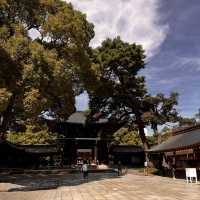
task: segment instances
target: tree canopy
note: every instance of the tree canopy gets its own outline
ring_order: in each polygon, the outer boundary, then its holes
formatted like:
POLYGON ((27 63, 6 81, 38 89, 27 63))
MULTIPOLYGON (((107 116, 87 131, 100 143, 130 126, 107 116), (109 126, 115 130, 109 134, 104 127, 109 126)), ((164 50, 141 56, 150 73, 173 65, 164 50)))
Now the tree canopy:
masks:
POLYGON ((195 118, 184 117, 180 117, 179 120, 179 127, 192 126, 197 125, 197 122, 195 118))
POLYGON ((142 100, 146 93, 144 77, 138 75, 139 70, 143 68, 145 64, 144 60, 145 58, 144 51, 140 45, 135 44, 131 44, 124 42, 118 37, 112 40, 110 39, 105 40, 102 44, 102 46, 94 50, 93 55, 93 66, 95 69, 99 82, 94 92, 90 93, 90 107, 93 112, 101 111, 108 115, 111 119, 120 120, 126 120, 130 123, 137 123, 140 134, 141 139, 146 148, 148 148, 146 137, 144 131, 144 124, 142 118, 142 100))
POLYGON ((113 136, 115 141, 119 143, 119 144, 126 145, 141 145, 142 143, 138 133, 137 129, 135 130, 131 130, 127 127, 123 127, 121 128, 117 131, 115 132, 113 136))
MULTIPOLYGON (((138 74, 145 66, 145 55, 142 46, 134 43, 130 44, 121 40, 120 37, 105 40, 100 47, 92 50, 89 46, 90 40, 94 37, 93 24, 88 22, 85 15, 74 9, 72 5, 60 0, 0 0, 0 57, 1 61, 0 66, 0 132, 2 136, 15 121, 22 121, 29 125, 38 123, 38 116, 46 113, 58 120, 63 120, 67 119, 69 115, 75 111, 75 96, 86 89, 89 93, 91 114, 99 112, 103 113, 112 120, 126 121, 130 127, 137 125, 140 137, 145 149, 149 147, 144 131, 145 125, 150 124, 154 130, 157 130, 157 126, 166 122, 175 120, 177 113, 174 107, 177 103, 177 94, 173 93, 168 98, 161 94, 154 96, 148 95, 144 77, 138 74)), ((27 129, 27 133, 32 132, 27 129)), ((44 128, 44 135, 46 131, 44 128)))
POLYGON ((89 43, 94 36, 93 25, 86 20, 86 16, 72 7, 72 5, 60 0, 33 0, 29 1, 23 0, 0 0, 0 60, 1 58, 0 68, 0 133, 4 133, 12 122, 17 119, 31 122, 37 120, 39 115, 43 112, 47 112, 57 119, 61 120, 67 118, 75 109, 75 95, 81 91, 81 88, 87 88, 92 87, 91 80, 85 77, 92 74, 89 57, 90 52, 89 43), (36 32, 38 36, 35 40, 31 35, 36 32))
POLYGON ((130 44, 121 40, 119 36, 113 40, 109 39, 105 40, 100 47, 96 48, 93 52, 93 65, 99 81, 95 91, 90 93, 90 107, 93 112, 101 111, 111 119, 116 120, 126 120, 130 127, 134 127, 136 124, 140 137, 145 149, 149 147, 147 138, 144 132, 144 127, 149 124, 155 130, 157 130, 157 126, 169 122, 174 122, 176 119, 178 114, 175 108, 177 104, 177 93, 172 93, 169 97, 165 97, 162 93, 155 96, 150 96, 147 92, 145 80, 143 76, 139 75, 139 71, 145 67, 145 58, 144 51, 141 46, 134 43, 130 44))
POLYGON ((27 125, 26 127, 26 131, 24 132, 9 132, 7 135, 7 141, 8 141, 15 144, 26 145, 42 145, 46 144, 47 145, 52 144, 56 144, 58 138, 58 134, 49 132, 48 127, 44 126, 44 125, 39 128, 37 127, 36 129, 35 127, 31 125, 27 125))
POLYGON ((161 141, 161 135, 158 131, 158 127, 159 125, 163 125, 168 122, 174 123, 178 121, 179 119, 178 113, 175 107, 178 103, 178 93, 172 92, 169 97, 167 97, 162 94, 158 94, 155 96, 151 96, 149 95, 145 96, 144 101, 144 107, 145 107, 143 115, 143 119, 146 123, 146 124, 150 125, 154 132, 155 136, 157 136, 158 141, 156 142, 160 143, 161 141))

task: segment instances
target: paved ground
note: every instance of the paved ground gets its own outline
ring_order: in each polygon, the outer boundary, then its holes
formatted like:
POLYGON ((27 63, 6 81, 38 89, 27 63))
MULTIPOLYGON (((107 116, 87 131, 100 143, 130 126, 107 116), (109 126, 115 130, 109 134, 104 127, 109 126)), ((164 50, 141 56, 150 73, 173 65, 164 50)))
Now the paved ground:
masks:
POLYGON ((105 174, 100 173, 96 174, 90 174, 88 181, 82 180, 81 174, 68 174, 46 175, 34 175, 0 176, 1 181, 0 186, 0 200, 127 200, 181 200, 185 199, 190 200, 199 200, 200 196, 200 184, 186 184, 184 180, 173 180, 169 178, 165 178, 156 176, 145 176, 129 174, 120 178, 113 174, 105 174))

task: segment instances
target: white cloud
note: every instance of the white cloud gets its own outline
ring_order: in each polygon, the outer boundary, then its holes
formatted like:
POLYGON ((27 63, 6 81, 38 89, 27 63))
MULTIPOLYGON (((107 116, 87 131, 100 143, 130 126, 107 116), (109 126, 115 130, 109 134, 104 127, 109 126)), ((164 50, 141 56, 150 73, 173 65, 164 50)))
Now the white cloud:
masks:
POLYGON ((183 67, 183 71, 184 70, 188 68, 188 64, 189 65, 192 71, 200 71, 200 58, 198 57, 183 57, 185 58, 180 58, 180 63, 181 63, 183 67))
POLYGON ((168 84, 172 84, 176 81, 175 77, 174 79, 162 79, 158 81, 159 84, 163 84, 164 85, 168 84))
MULTIPOLYGON (((193 72, 192 73, 196 71, 197 72, 199 72, 200 70, 200 58, 196 56, 187 57, 175 56, 176 57, 171 57, 171 61, 172 61, 169 65, 168 63, 167 70, 171 71, 169 70, 173 70, 175 69, 181 71, 185 71, 183 72, 187 71, 187 75, 186 73, 187 76, 189 72, 193 72)), ((159 72, 163 70, 163 68, 158 67, 160 68, 156 68, 155 67, 154 72, 160 73, 159 72)))
POLYGON ((160 5, 160 0, 70 0, 66 0, 67 2, 71 2, 74 6, 76 8, 87 14, 88 20, 94 23, 96 36, 90 44, 95 47, 99 45, 102 41, 108 37, 112 38, 120 35, 123 40, 130 42, 136 42, 142 44, 146 51, 148 57, 155 55, 159 50, 160 46, 165 39, 168 31, 168 26, 165 24, 159 24, 160 18, 161 17, 158 9, 160 5))

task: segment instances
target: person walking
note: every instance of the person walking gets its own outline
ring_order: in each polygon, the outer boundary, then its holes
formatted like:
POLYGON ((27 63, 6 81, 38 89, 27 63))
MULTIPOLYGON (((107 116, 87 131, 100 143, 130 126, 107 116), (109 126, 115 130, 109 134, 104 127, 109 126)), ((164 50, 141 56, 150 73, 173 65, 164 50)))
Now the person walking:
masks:
POLYGON ((82 167, 83 178, 85 179, 88 178, 88 166, 87 161, 84 161, 82 167))
POLYGON ((122 166, 121 161, 118 161, 118 176, 121 176, 122 174, 122 166))
POLYGON ((175 177, 176 168, 176 164, 175 153, 172 159, 172 168, 171 166, 172 175, 173 179, 177 179, 175 177))
POLYGON ((145 161, 144 164, 144 175, 147 176, 148 176, 148 161, 145 161))

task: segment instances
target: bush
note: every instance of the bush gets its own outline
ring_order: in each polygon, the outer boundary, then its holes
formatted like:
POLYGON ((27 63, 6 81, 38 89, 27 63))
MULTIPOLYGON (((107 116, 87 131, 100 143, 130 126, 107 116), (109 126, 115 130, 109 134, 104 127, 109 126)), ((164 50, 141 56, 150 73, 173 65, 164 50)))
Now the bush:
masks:
POLYGON ((58 138, 58 134, 49 132, 48 128, 44 127, 41 128, 37 130, 35 127, 28 125, 26 131, 24 132, 11 132, 7 134, 7 141, 8 141, 15 144, 28 145, 40 145, 44 144, 46 145, 51 144, 55 144, 58 138))
MULTIPOLYGON (((154 174, 155 175, 159 174, 159 170, 157 168, 149 167, 148 168, 148 173, 150 174, 154 174)), ((139 170, 138 168, 138 172, 143 173, 144 172, 144 168, 140 168, 139 170)))

